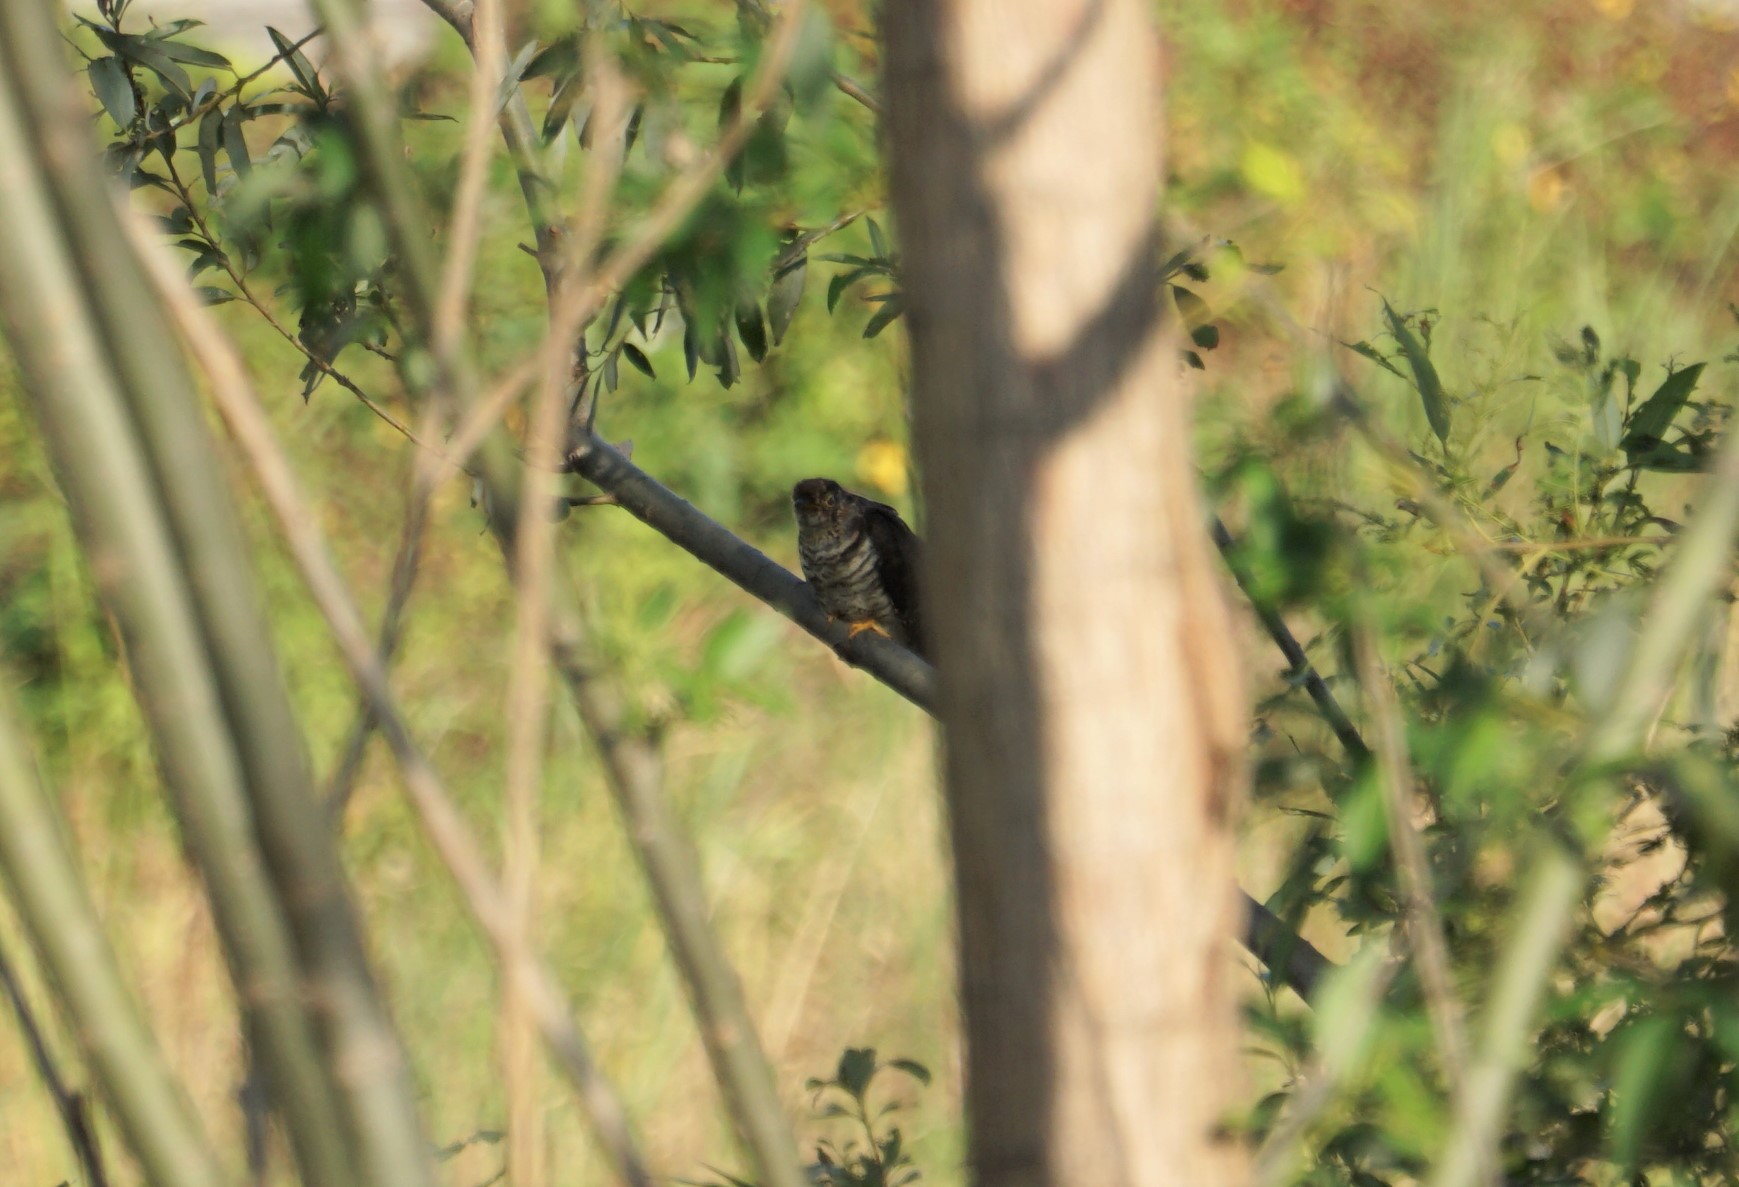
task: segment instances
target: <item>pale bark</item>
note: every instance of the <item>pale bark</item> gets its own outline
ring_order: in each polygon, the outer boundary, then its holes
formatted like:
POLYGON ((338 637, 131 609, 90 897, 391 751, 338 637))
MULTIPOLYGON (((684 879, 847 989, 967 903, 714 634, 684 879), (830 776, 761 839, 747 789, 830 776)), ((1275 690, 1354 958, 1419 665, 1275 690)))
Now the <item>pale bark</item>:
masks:
POLYGON ((958 893, 971 1150, 977 1182, 999 1184, 1155 1184, 1232 1187, 1247 1179, 1246 1151, 1222 1131, 1236 1102, 1237 1006, 1226 936, 1238 934, 1229 815, 1240 777, 1245 714, 1228 621, 1195 492, 1176 342, 1164 326, 1157 285, 1161 118, 1156 33, 1140 0, 889 0, 886 7, 888 140, 905 267, 918 450, 927 492, 930 580, 958 893))

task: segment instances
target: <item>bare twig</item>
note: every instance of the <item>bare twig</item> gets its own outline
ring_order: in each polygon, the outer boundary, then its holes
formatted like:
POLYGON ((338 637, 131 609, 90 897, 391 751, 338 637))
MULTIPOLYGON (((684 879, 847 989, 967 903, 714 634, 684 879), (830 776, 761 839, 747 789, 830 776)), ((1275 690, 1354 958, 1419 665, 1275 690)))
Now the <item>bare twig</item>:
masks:
POLYGON ((835 87, 842 93, 851 98, 872 112, 879 115, 881 111, 881 102, 863 86, 842 73, 834 72, 832 76, 835 87))
POLYGON ((437 353, 444 353, 461 331, 481 232, 481 211, 492 135, 494 98, 506 69, 505 38, 499 0, 480 0, 471 19, 474 66, 469 87, 469 114, 462 151, 451 226, 448 233, 434 328, 437 353))
MULTIPOLYGON (((421 545, 429 508, 430 484, 424 480, 423 458, 431 455, 419 454, 407 492, 405 519, 396 550, 387 603, 383 612, 375 649, 382 669, 389 669, 401 640, 404 611, 413 590, 421 556, 421 545)), ((339 761, 326 787, 325 800, 327 811, 336 824, 342 822, 370 737, 378 721, 363 697, 339 761)))

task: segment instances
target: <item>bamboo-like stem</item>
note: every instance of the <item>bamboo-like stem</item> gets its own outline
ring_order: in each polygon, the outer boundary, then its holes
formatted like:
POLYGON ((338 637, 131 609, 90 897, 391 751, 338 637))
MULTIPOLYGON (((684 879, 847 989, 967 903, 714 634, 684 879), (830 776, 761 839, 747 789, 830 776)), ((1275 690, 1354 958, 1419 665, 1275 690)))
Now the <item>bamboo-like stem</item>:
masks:
POLYGON ((349 1148, 344 1173, 376 1186, 429 1187, 434 1171, 418 1119, 406 1060, 375 985, 341 863, 314 791, 303 742, 259 608, 249 557, 187 372, 117 220, 111 183, 103 174, 79 93, 59 64, 53 5, 26 3, 5 6, 6 55, 70 254, 129 423, 180 565, 203 668, 210 673, 240 778, 232 789, 244 796, 253 842, 291 935, 303 1000, 324 1055, 322 1072, 340 1101, 340 1131, 349 1148))
MULTIPOLYGON (((303 1175, 315 1187, 343 1187, 352 1183, 341 1110, 321 1065, 311 1019, 303 1009, 293 942, 262 864, 241 787, 242 776, 173 542, 153 479, 136 440, 100 330, 77 283, 79 270, 65 242, 13 89, 24 75, 0 68, 0 219, 11 231, 0 239, 0 309, 44 434, 71 502, 97 581, 126 644, 139 702, 153 731, 156 750, 190 852, 205 878, 235 984, 266 1059, 303 1175)), ((51 39, 47 50, 21 39, 10 23, 35 4, 19 4, 0 10, 0 51, 9 60, 33 53, 52 64, 60 49, 51 39)), ((91 200, 106 201, 106 181, 92 185, 91 200)), ((81 156, 62 143, 60 156, 81 156)), ((72 146, 89 138, 81 128, 72 146)))
POLYGON ((502 962, 506 976, 519 980, 539 1027, 558 1062, 577 1088, 582 1106, 623 1182, 642 1187, 651 1183, 614 1090, 597 1069, 570 1018, 555 979, 524 943, 520 931, 513 926, 505 895, 461 813, 411 735, 351 597, 318 527, 318 517, 299 491, 287 458, 278 444, 236 352, 202 307, 149 229, 133 221, 134 242, 163 298, 209 378, 218 411, 247 459, 301 573, 404 776, 407 792, 438 854, 451 871, 467 905, 502 962))
MULTIPOLYGON (((51 978, 62 1008, 126 1139, 150 1182, 160 1187, 223 1187, 227 1182, 183 1086, 173 1076, 138 1003, 127 987, 49 794, 38 779, 7 699, 0 698, 0 871, 41 962, 51 978)), ((92 1163, 95 1152, 81 1151, 81 1158, 92 1163)))
POLYGON ((1530 1033, 1585 882, 1573 858, 1553 844, 1536 858, 1493 977, 1493 992, 1484 1012, 1479 1043, 1470 1070, 1468 1084, 1430 1182, 1431 1187, 1472 1187, 1487 1175, 1486 1168, 1496 1165, 1515 1079, 1530 1060, 1530 1033))

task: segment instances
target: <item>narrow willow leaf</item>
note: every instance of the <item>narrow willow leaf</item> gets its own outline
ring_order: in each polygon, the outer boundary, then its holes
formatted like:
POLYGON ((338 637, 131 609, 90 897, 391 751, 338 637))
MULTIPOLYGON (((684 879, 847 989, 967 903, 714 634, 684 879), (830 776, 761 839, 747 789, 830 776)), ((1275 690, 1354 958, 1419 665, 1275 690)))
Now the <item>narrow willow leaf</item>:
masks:
POLYGON ((300 88, 322 111, 327 103, 327 94, 312 65, 293 41, 276 29, 268 26, 267 31, 279 53, 283 58, 295 77, 300 88))
POLYGON ((874 338, 903 313, 903 300, 897 293, 884 301, 879 309, 871 317, 866 324, 862 336, 866 339, 874 338))
POLYGON ((1397 340, 1412 372, 1414 383, 1422 401, 1430 427, 1441 442, 1446 444, 1450 429, 1450 416, 1447 398, 1436 370, 1419 338, 1385 299, 1383 305, 1385 318, 1391 333, 1397 340))
POLYGON ((214 197, 218 194, 216 157, 221 143, 224 113, 220 107, 212 107, 200 120, 197 136, 197 151, 208 197, 214 197))
POLYGON ((247 117, 245 109, 238 104, 225 112, 222 122, 222 136, 223 146, 232 168, 238 177, 245 177, 251 170, 252 164, 241 126, 247 117))
POLYGON ((648 358, 640 348, 630 343, 623 342, 620 349, 622 354, 632 366, 650 378, 656 378, 655 372, 648 358))
POLYGON ((104 109, 120 128, 125 129, 131 126, 137 114, 137 101, 132 86, 118 57, 95 58, 87 68, 92 88, 104 109))

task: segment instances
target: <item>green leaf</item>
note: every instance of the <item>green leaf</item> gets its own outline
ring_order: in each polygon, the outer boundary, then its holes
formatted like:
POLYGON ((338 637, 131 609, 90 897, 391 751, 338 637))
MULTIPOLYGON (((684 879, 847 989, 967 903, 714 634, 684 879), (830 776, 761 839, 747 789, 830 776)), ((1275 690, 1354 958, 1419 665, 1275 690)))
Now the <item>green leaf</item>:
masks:
POLYGON ((1384 299, 1383 304, 1385 318, 1391 333, 1397 340, 1413 374, 1414 383, 1419 393, 1431 428, 1441 442, 1446 444, 1450 429, 1450 415, 1447 398, 1436 370, 1417 335, 1384 299))
POLYGON ((628 342, 622 342, 620 349, 622 354, 632 366, 650 378, 656 378, 655 372, 648 358, 640 348, 628 342))
POLYGON ((1397 367, 1368 342, 1362 340, 1355 343, 1341 342, 1343 346, 1372 361, 1391 373, 1401 378, 1405 378, 1397 367))
POLYGON ((548 77, 564 79, 578 69, 580 62, 580 38, 576 35, 561 38, 536 51, 525 65, 521 77, 526 79, 548 77))
POLYGON ((1213 350, 1219 345, 1220 333, 1216 324, 1204 324, 1194 329, 1191 333, 1191 338, 1195 345, 1203 350, 1213 350))
POLYGON ((171 59, 189 65, 221 70, 229 70, 233 69, 228 59, 221 54, 160 36, 147 35, 147 39, 156 42, 171 59))
POLYGON ((510 63, 503 75, 495 97, 494 112, 498 116, 510 100, 538 49, 537 43, 532 41, 525 44, 510 63))
POLYGON ((267 31, 277 50, 294 76, 302 92, 312 100, 320 110, 324 110, 327 103, 327 94, 320 82, 317 73, 310 62, 292 40, 276 29, 268 26, 267 31))
POLYGON ((192 85, 188 75, 159 44, 147 38, 117 33, 101 26, 91 25, 105 45, 121 57, 157 75, 166 87, 185 100, 191 99, 192 85))
POLYGON ((802 15, 787 73, 787 82, 799 108, 805 110, 831 91, 834 65, 834 32, 831 20, 822 5, 808 6, 802 15))
POLYGON ((137 114, 136 96, 120 60, 116 57, 110 56, 92 60, 87 70, 92 88, 104 109, 120 128, 125 129, 131 126, 137 114))
POLYGON ((236 295, 226 290, 210 286, 195 286, 194 291, 204 305, 216 305, 237 299, 236 295))
POLYGON ((925 1065, 909 1059, 893 1059, 886 1065, 904 1072, 922 1084, 927 1085, 931 1082, 931 1073, 925 1065))
POLYGON ((225 153, 238 178, 246 176, 251 170, 252 164, 241 126, 249 114, 238 104, 224 113, 222 124, 222 139, 225 153))
POLYGON ((761 362, 767 353, 768 341, 764 317, 758 303, 750 301, 737 304, 734 318, 739 338, 755 362, 761 362))
POLYGON ((1657 443, 1693 394, 1706 364, 1698 363, 1671 373, 1648 399, 1631 415, 1624 435, 1619 444, 1627 453, 1635 453, 1657 443))
POLYGON ((699 359, 699 346, 692 322, 684 325, 683 342, 684 356, 688 379, 692 382, 696 375, 699 359))
POLYGON ((872 272, 871 267, 863 266, 848 272, 836 274, 830 279, 827 296, 827 308, 830 315, 834 312, 839 299, 847 288, 872 272))
MULTIPOLYGON (((546 143, 551 142, 557 137, 570 118, 574 108, 584 93, 584 87, 579 74, 575 73, 563 79, 558 85, 552 97, 541 127, 541 134, 546 143)), ((582 144, 589 138, 582 136, 582 144)))
POLYGON ((794 316, 802 296, 806 281, 807 257, 805 253, 783 268, 775 277, 767 302, 767 316, 774 344, 780 343, 794 316))
POLYGON ((849 1048, 842 1053, 837 1067, 836 1078, 838 1085, 852 1097, 861 1101, 877 1068, 874 1048, 849 1048))
POLYGON ((903 298, 898 294, 893 294, 881 304, 880 308, 867 320, 862 336, 866 339, 874 338, 903 313, 903 298))
POLYGON ((201 117, 197 134, 197 151, 208 197, 215 198, 218 192, 217 181, 216 156, 221 142, 224 118, 224 111, 219 107, 213 107, 201 117))
POLYGON ((1618 1048, 1613 1068, 1610 1109, 1612 1156, 1621 1166, 1628 1168, 1636 1164, 1643 1144, 1664 1101, 1659 1090, 1679 1039, 1679 1029, 1670 1018, 1656 1016, 1641 1019, 1615 1038, 1618 1048))
POLYGON ((866 218, 867 227, 873 251, 876 257, 884 259, 889 257, 888 245, 882 230, 873 218, 866 218))

